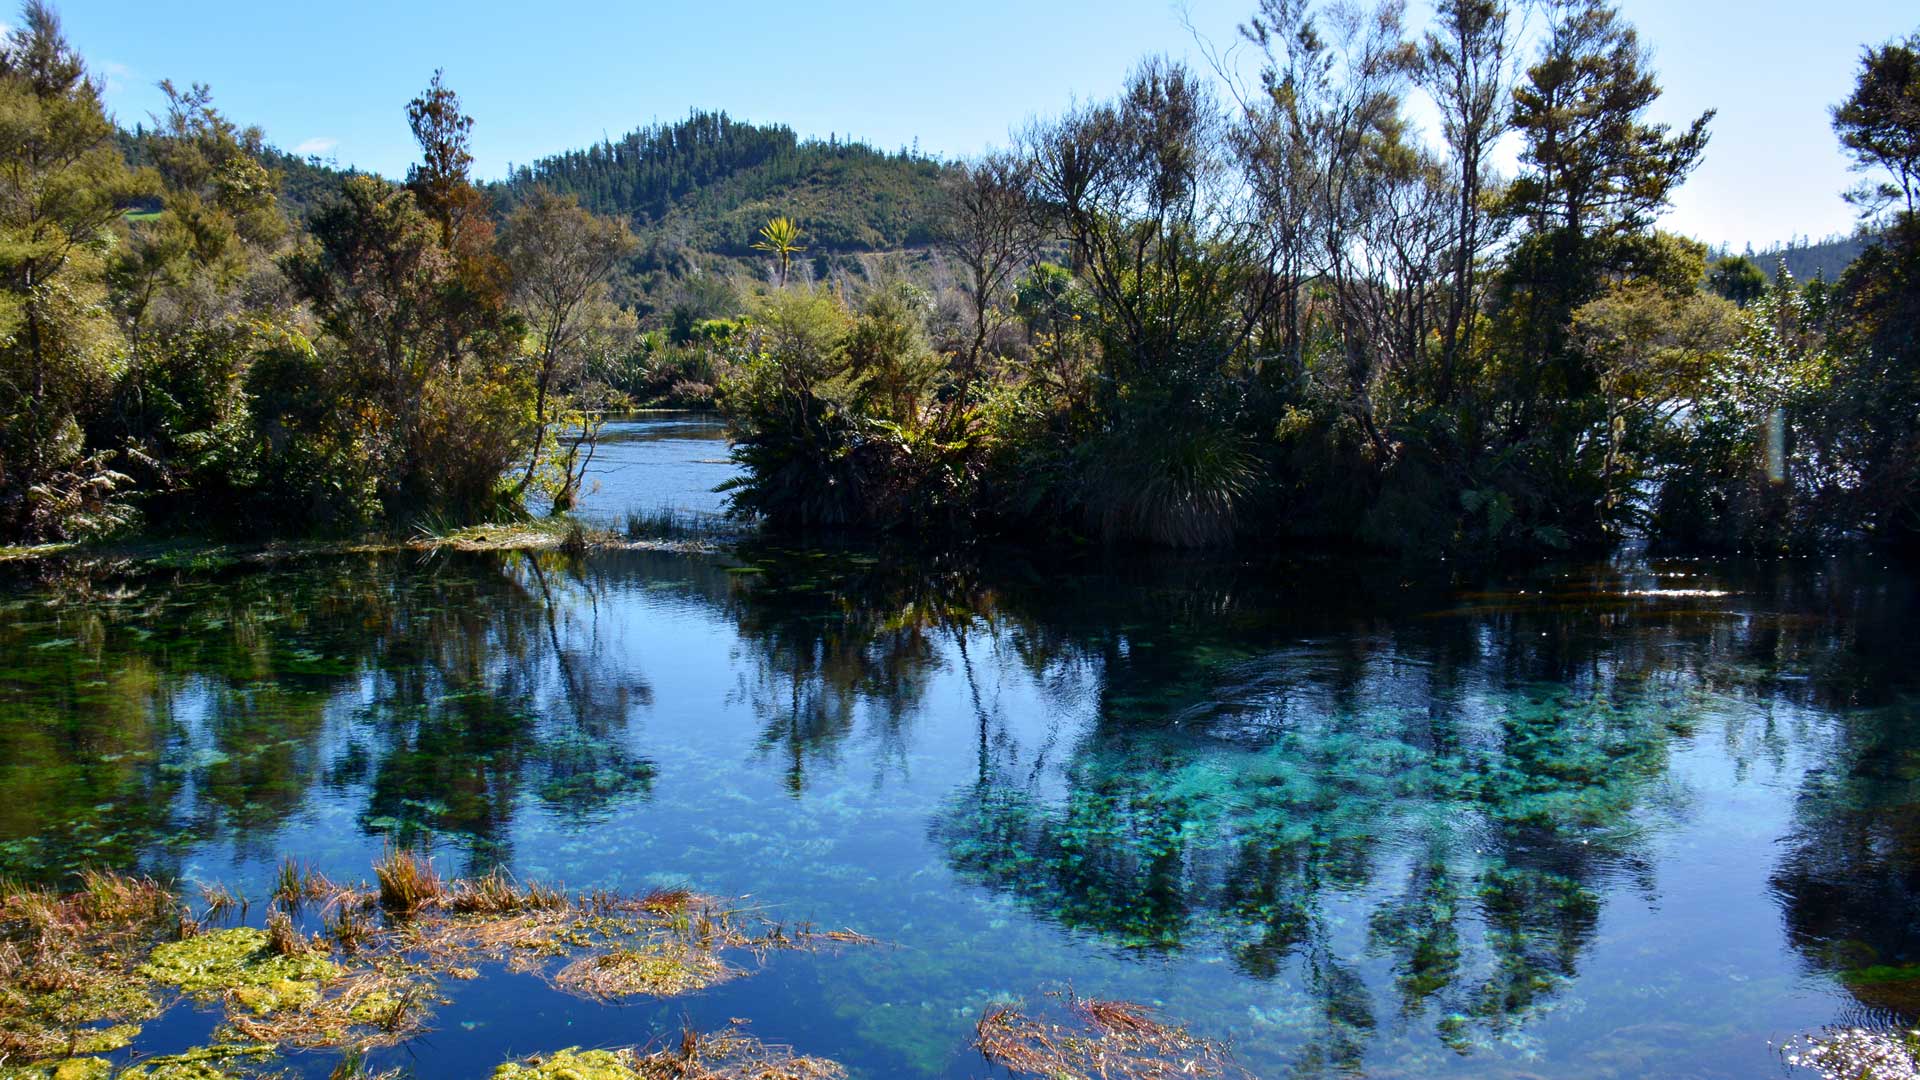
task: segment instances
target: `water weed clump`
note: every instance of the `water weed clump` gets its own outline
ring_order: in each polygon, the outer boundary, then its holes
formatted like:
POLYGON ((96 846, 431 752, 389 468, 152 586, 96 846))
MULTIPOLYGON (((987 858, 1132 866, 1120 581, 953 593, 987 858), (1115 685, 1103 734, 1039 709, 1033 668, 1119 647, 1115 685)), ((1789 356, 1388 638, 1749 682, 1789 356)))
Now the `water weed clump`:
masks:
POLYGON ((975 1047, 991 1063, 1020 1074, 1055 1080, 1171 1080, 1188 1077, 1214 1078, 1247 1075, 1230 1061, 1224 1047, 1156 1017, 1148 1007, 1132 1003, 1078 997, 1068 992, 1065 1003, 1067 1024, 1031 1017, 1014 1004, 991 1007, 976 1025, 975 1047))
POLYGON ((768 1044, 746 1033, 739 1023, 717 1032, 699 1033, 687 1028, 674 1046, 644 1053, 638 1048, 586 1050, 575 1047, 501 1065, 494 1071, 493 1080, 840 1080, 847 1075, 844 1068, 832 1060, 796 1054, 791 1048, 768 1044))
POLYGON ((91 872, 83 876, 81 891, 63 896, 41 888, 0 885, 0 1061, 32 1061, 52 1057, 108 1052, 126 1045, 141 1031, 137 1023, 159 1014, 160 1004, 134 971, 148 947, 180 926, 175 894, 150 879, 91 872))
POLYGON ((425 1030, 430 1005, 437 1000, 432 983, 418 969, 403 963, 387 962, 334 981, 298 1003, 298 1007, 230 1013, 222 1034, 257 1043, 289 1045, 306 1049, 349 1047, 356 1050, 396 1044, 425 1030))
POLYGON ((719 958, 710 950, 690 943, 674 941, 621 948, 572 961, 555 974, 554 984, 582 996, 604 1001, 636 996, 674 996, 726 982, 742 974, 741 970, 719 958))
POLYGON ((198 1047, 179 1053, 147 1058, 139 1064, 117 1070, 109 1059, 98 1057, 76 1057, 50 1063, 20 1066, 0 1066, 0 1080, 262 1080, 271 1074, 262 1071, 277 1049, 271 1046, 217 1044, 212 1046, 198 1047))
MULTIPOLYGON (((229 1017, 245 1015, 264 1016, 312 1007, 321 1000, 323 986, 343 975, 343 969, 325 956, 303 945, 292 955, 276 948, 276 934, 248 926, 199 933, 191 938, 158 946, 139 970, 144 976, 202 1002, 225 1001, 229 1017)), ((283 933, 292 935, 289 923, 283 933)))
MULTIPOLYGON (((597 1001, 684 994, 746 975, 736 957, 764 958, 770 952, 869 942, 860 934, 759 922, 688 890, 570 896, 555 886, 518 882, 502 871, 475 878, 443 880, 421 853, 389 848, 374 867, 379 888, 339 885, 290 861, 282 864, 263 926, 205 927, 180 905, 178 894, 150 880, 91 873, 75 893, 0 886, 0 1080, 100 1080, 123 1075, 169 1080, 212 1080, 233 1074, 227 1063, 202 1060, 144 1064, 150 1072, 116 1073, 101 1055, 128 1046, 140 1033, 139 1024, 177 997, 224 1011, 216 1036, 239 1047, 361 1050, 396 1044, 424 1031, 444 978, 473 978, 483 962, 537 976, 558 989, 597 1001), (304 922, 323 932, 304 934, 299 906, 319 900, 304 922)), ((807 1077, 839 1075, 734 1032, 689 1038, 670 1073, 665 1056, 628 1053, 640 1076, 807 1077), (725 1072, 728 1061, 752 1062, 752 1072, 725 1072)), ((204 886, 210 916, 247 908, 231 891, 204 886)))

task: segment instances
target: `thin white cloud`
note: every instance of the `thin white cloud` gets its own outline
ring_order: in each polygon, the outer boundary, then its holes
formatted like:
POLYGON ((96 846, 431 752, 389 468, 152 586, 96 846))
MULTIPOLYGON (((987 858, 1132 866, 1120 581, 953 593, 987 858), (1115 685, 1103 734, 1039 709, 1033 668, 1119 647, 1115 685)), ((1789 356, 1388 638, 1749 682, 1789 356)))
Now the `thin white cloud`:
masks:
POLYGON ((305 140, 293 147, 293 153, 302 157, 319 155, 323 156, 329 153, 337 147, 339 140, 329 137, 314 137, 305 140))
POLYGON ((129 65, 115 61, 105 61, 95 66, 96 73, 104 75, 110 87, 123 86, 135 80, 136 73, 129 65))

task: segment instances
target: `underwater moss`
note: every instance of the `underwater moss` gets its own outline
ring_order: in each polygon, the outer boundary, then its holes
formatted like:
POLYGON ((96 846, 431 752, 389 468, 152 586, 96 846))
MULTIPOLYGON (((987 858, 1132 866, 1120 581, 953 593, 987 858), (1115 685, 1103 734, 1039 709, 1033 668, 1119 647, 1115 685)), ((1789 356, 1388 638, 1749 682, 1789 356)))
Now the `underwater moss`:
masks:
POLYGON ((1900 1016, 1920 1016, 1920 965, 1886 965, 1882 964, 1851 969, 1841 973, 1841 980, 1851 994, 1862 1003, 1900 1016))

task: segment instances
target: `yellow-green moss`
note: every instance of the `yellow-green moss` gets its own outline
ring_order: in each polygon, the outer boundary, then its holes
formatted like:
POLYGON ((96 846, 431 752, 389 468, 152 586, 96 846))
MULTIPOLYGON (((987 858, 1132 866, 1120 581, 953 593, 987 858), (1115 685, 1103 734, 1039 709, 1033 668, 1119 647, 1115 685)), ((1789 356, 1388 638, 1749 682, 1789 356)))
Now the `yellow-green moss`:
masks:
POLYGON ((179 1054, 154 1057, 120 1074, 118 1080, 236 1080, 256 1075, 255 1066, 274 1054, 278 1048, 271 1044, 231 1044, 224 1043, 187 1050, 179 1054))
POLYGON ((27 1066, 12 1066, 0 1067, 0 1080, 108 1080, 112 1075, 112 1065, 107 1059, 95 1057, 74 1058, 58 1062, 27 1066))
POLYGON ((293 957, 271 953, 266 932, 253 928, 245 927, 205 932, 188 939, 158 946, 140 970, 146 976, 195 996, 208 997, 232 991, 244 1007, 261 1015, 279 1008, 310 1003, 316 995, 314 985, 340 976, 341 968, 317 952, 293 957))
POLYGON ((493 1080, 642 1080, 642 1074, 634 1067, 632 1054, 621 1051, 593 1050, 583 1051, 576 1047, 558 1051, 529 1061, 502 1064, 493 1072, 493 1080))

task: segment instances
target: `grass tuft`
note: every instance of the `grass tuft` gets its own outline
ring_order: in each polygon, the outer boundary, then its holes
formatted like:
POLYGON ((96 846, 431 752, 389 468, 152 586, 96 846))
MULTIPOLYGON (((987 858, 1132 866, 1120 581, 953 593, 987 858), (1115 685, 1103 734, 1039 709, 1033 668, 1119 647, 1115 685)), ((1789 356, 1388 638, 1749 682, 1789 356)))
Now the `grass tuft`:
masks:
POLYGON ((379 885, 379 903, 389 913, 402 916, 411 915, 426 907, 440 903, 447 897, 447 889, 428 859, 408 849, 389 845, 374 868, 379 885))

